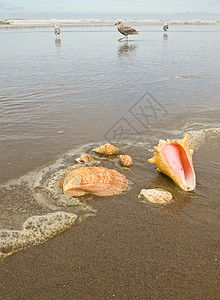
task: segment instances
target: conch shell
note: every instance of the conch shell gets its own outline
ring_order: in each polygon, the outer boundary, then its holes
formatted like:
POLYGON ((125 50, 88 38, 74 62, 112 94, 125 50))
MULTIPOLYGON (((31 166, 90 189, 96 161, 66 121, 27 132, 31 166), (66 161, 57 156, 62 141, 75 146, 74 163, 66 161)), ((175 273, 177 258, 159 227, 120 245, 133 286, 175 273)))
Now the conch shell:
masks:
POLYGON ((132 163, 132 158, 128 155, 120 155, 120 162, 125 166, 131 166, 133 162, 132 163))
POLYGON ((165 190, 161 189, 142 189, 138 197, 139 198, 144 197, 149 201, 153 203, 163 204, 168 202, 172 200, 172 194, 169 192, 165 190))
POLYGON ((113 145, 112 145, 108 143, 91 150, 97 153, 108 155, 113 155, 118 153, 119 151, 119 149, 113 145))
POLYGON ((81 196, 90 193, 99 196, 107 196, 116 195, 120 194, 127 189, 128 183, 126 177, 115 170, 109 169, 102 167, 82 167, 76 169, 70 170, 66 176, 63 183, 63 189, 68 195, 73 196, 81 196))
POLYGON ((186 191, 190 191, 195 189, 196 183, 196 178, 193 166, 192 157, 194 151, 190 149, 188 144, 190 136, 188 133, 182 140, 171 142, 170 140, 164 141, 160 141, 158 146, 154 147, 156 153, 154 157, 147 161, 158 166, 158 170, 162 172, 168 176, 181 188, 186 191))
POLYGON ((92 161, 94 159, 92 157, 86 154, 82 154, 81 157, 75 159, 76 162, 81 163, 88 163, 92 161))

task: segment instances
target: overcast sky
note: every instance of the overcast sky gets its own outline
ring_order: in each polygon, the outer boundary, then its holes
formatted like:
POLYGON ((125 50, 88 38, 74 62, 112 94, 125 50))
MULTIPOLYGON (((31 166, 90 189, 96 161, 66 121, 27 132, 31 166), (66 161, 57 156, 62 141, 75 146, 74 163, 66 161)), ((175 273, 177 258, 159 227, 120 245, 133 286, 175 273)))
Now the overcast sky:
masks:
POLYGON ((35 16, 33 15, 41 16, 56 17, 59 13, 59 16, 65 16, 69 14, 95 14, 106 15, 107 13, 112 14, 146 14, 159 13, 166 14, 192 12, 199 12, 220 13, 220 0, 135 0, 63 0, 0 0, 0 18, 9 18, 12 16, 17 18, 27 16, 35 16))

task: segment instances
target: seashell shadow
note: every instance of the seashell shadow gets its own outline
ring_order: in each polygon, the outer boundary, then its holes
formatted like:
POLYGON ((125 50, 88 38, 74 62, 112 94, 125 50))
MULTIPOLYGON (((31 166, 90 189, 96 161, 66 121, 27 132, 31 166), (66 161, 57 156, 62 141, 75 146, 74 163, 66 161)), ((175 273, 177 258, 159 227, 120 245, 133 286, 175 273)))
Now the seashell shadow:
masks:
POLYGON ((187 192, 179 188, 179 186, 174 182, 166 175, 160 172, 156 175, 156 176, 154 180, 151 181, 151 185, 149 185, 153 188, 158 188, 165 189, 171 193, 172 193, 173 197, 172 201, 169 202, 162 205, 157 206, 167 210, 170 214, 178 216, 182 216, 181 210, 182 210, 197 198, 197 195, 195 190, 191 191, 187 191, 187 192))

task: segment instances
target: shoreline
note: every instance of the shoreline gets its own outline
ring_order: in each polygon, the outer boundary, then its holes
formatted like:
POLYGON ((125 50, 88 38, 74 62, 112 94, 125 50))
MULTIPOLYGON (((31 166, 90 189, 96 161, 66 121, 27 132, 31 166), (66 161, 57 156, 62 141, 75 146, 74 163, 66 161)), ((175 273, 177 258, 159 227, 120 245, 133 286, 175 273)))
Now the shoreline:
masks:
MULTIPOLYGON (((49 28, 54 27, 57 23, 61 27, 114 27, 116 19, 9 19, 7 20, 2 20, 2 22, 9 22, 9 24, 0 24, 0 29, 21 29, 42 28, 49 28)), ((134 26, 162 26, 166 20, 169 24, 169 25, 174 26, 220 26, 220 20, 174 20, 152 19, 127 19, 122 23, 127 24, 131 24, 134 26)))

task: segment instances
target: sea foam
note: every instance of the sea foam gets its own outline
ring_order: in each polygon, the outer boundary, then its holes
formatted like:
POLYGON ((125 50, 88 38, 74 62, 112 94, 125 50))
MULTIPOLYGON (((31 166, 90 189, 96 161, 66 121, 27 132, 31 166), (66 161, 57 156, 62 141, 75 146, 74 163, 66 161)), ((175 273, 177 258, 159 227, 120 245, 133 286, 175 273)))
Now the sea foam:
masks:
MULTIPOLYGON (((58 24, 62 27, 91 27, 114 26, 117 19, 20 19, 18 20, 7 20, 9 23, 9 25, 5 24, 0 25, 0 29, 33 28, 46 28, 52 27, 58 24)), ((219 25, 220 21, 216 20, 200 20, 198 19, 194 20, 188 19, 184 20, 173 19, 169 20, 166 20, 170 26, 175 25, 219 25)), ((122 20, 125 25, 131 24, 135 26, 161 26, 164 24, 164 20, 160 19, 125 19, 127 20, 122 20)))

